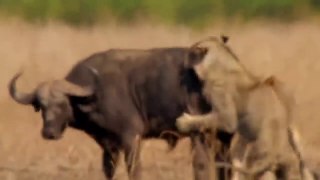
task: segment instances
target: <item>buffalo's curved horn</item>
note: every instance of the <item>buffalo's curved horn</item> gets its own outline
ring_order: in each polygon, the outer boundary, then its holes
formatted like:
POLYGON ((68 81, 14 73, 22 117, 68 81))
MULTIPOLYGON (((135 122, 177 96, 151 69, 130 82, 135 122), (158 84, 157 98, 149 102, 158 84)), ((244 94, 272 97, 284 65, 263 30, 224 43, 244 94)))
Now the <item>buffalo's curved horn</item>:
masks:
POLYGON ((84 97, 86 96, 90 96, 94 94, 94 92, 93 88, 89 87, 83 87, 79 85, 72 83, 66 80, 58 80, 54 82, 53 87, 60 91, 61 91, 66 94, 74 96, 84 97))
POLYGON ((85 67, 89 69, 89 70, 96 79, 99 75, 99 74, 98 70, 94 68, 91 66, 87 66, 85 67))
POLYGON ((92 67, 93 66, 86 66, 92 75, 94 80, 94 84, 96 87, 99 83, 99 73, 97 69, 92 67))
POLYGON ((30 94, 24 93, 17 91, 16 86, 16 82, 18 78, 22 75, 22 72, 19 72, 11 79, 8 86, 10 95, 15 101, 21 104, 28 105, 33 103, 35 99, 35 92, 29 93, 30 94))

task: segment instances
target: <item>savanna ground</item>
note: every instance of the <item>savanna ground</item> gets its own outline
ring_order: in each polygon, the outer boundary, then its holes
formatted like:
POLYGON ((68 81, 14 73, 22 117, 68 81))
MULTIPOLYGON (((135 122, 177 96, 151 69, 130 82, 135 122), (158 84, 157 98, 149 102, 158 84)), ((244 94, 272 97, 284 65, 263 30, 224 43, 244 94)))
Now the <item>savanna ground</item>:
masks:
MULTIPOLYGON (((311 167, 320 168, 320 154, 316 153, 320 150, 320 120, 318 120, 320 113, 320 24, 315 22, 298 22, 290 24, 262 23, 252 23, 244 25, 216 25, 204 31, 197 33, 187 29, 178 27, 174 28, 149 24, 144 24, 128 26, 98 26, 88 29, 75 29, 61 24, 51 23, 45 26, 36 26, 27 24, 17 20, 8 21, 4 20, 0 22, 0 100, 0 179, 6 180, 57 179, 103 179, 101 168, 101 149, 85 134, 68 128, 62 140, 50 142, 43 140, 40 135, 42 123, 40 115, 35 113, 31 107, 19 105, 11 100, 8 95, 7 84, 10 78, 20 69, 24 69, 24 74, 18 84, 20 88, 26 91, 31 91, 40 81, 57 78, 61 78, 66 74, 73 64, 92 53, 110 48, 143 48, 177 46, 187 46, 196 41, 209 35, 218 35, 222 33, 231 36, 229 43, 240 58, 252 71, 259 75, 264 76, 271 74, 277 75, 293 89, 298 103, 295 122, 301 131, 307 160, 312 160, 311 167)), ((144 179, 174 180, 192 180, 192 173, 189 140, 185 138, 174 151, 168 152, 167 146, 162 140, 152 140, 144 141, 142 155, 143 173, 144 179)), ((116 179, 122 180, 127 178, 122 158, 121 165, 116 174, 116 179)))

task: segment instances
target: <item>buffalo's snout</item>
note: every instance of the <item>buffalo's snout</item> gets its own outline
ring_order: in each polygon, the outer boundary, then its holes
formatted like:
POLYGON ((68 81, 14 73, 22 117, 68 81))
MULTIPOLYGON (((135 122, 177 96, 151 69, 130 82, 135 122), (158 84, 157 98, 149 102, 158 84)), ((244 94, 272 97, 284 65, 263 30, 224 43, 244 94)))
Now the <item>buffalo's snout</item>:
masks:
POLYGON ((52 128, 44 128, 42 131, 42 136, 44 139, 51 140, 57 140, 61 138, 61 133, 59 131, 52 128))

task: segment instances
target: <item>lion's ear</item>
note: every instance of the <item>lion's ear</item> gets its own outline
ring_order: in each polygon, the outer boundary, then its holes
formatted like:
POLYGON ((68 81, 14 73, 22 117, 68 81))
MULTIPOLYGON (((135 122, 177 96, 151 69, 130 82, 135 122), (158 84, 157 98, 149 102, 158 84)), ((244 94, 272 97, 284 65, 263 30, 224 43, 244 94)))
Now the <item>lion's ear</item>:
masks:
POLYGON ((227 43, 229 41, 229 37, 224 35, 221 35, 220 37, 223 43, 227 43))
POLYGON ((208 48, 203 47, 199 47, 195 46, 197 47, 191 47, 189 51, 187 62, 187 66, 192 67, 202 61, 204 57, 207 53, 208 52, 208 48))

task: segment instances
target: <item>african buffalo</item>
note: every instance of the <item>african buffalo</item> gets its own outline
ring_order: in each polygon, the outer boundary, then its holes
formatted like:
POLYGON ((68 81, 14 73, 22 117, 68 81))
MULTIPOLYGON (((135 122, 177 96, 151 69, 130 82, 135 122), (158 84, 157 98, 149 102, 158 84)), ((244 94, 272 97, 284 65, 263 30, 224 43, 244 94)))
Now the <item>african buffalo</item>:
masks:
MULTIPOLYGON (((157 48, 146 50, 128 50, 114 49, 94 54, 75 65, 69 74, 63 80, 49 81, 38 85, 34 91, 28 94, 16 90, 16 81, 22 73, 16 74, 9 84, 10 95, 17 103, 34 106, 36 111, 41 111, 43 122, 42 136, 46 139, 59 139, 67 126, 82 130, 92 137, 103 149, 103 164, 105 175, 109 180, 113 177, 120 150, 124 150, 126 162, 130 178, 139 178, 139 138, 158 137, 165 131, 176 131, 176 119, 184 112, 193 113, 205 113, 211 111, 211 107, 204 99, 201 94, 202 85, 193 69, 186 68, 184 59, 189 57, 188 48, 157 48), (132 166, 133 162, 137 163, 132 166)), ((208 148, 201 135, 193 132, 192 143, 196 151, 193 165, 196 179, 209 179, 209 172, 206 154, 208 148)), ((176 139, 170 143, 174 146, 176 139)))

